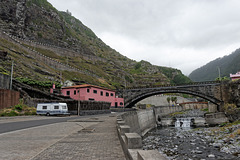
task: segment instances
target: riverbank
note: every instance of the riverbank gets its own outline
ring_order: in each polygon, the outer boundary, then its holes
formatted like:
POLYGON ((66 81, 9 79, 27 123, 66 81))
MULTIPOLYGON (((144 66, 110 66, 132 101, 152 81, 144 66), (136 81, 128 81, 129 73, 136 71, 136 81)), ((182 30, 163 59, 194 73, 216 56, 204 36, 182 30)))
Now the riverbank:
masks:
POLYGON ((169 159, 180 160, 188 159, 199 160, 234 160, 240 159, 240 121, 236 121, 235 123, 228 123, 221 127, 203 128, 190 129, 178 128, 171 127, 167 128, 158 128, 151 131, 147 134, 143 140, 143 149, 146 150, 158 149, 160 153, 165 154, 169 159))

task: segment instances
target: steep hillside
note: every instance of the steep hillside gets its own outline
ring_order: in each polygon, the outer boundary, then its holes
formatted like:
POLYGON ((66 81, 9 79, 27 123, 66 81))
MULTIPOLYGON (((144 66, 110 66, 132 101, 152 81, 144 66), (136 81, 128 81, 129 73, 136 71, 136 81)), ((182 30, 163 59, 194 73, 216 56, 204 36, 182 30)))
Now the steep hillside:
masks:
POLYGON ((221 77, 225 77, 223 76, 229 77, 230 73, 235 73, 238 71, 240 71, 240 49, 238 49, 231 54, 227 56, 221 57, 223 58, 218 58, 199 68, 193 71, 189 76, 190 79, 194 81, 210 81, 214 80, 219 76, 219 72, 218 67, 220 70, 221 77))
POLYGON ((160 85, 174 83, 188 83, 190 80, 182 74, 179 70, 151 65, 149 62, 143 61, 137 62, 122 55, 107 45, 100 39, 87 27, 80 21, 72 16, 69 12, 59 12, 49 3, 45 0, 6 0, 0 2, 0 53, 7 53, 6 60, 0 59, 0 72, 9 74, 12 60, 14 60, 14 77, 22 82, 37 85, 44 83, 42 86, 49 86, 47 81, 63 82, 69 80, 78 83, 89 83, 110 88, 116 88, 140 86, 153 85, 160 85))

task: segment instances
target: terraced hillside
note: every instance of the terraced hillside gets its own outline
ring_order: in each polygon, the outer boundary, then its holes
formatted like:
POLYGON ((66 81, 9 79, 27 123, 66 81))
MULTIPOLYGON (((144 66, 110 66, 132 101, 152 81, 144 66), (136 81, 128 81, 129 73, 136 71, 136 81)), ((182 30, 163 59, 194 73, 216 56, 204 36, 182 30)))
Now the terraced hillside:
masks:
POLYGON ((6 0, 0 2, 0 52, 3 56, 7 52, 5 58, 0 59, 0 72, 9 75, 12 61, 14 61, 14 77, 20 81, 34 86, 43 87, 49 87, 49 81, 59 83, 68 80, 78 83, 88 83, 110 88, 117 88, 152 85, 160 85, 174 83, 186 83, 190 81, 187 77, 182 74, 180 70, 152 65, 148 62, 144 61, 137 62, 122 55, 107 45, 100 39, 87 27, 69 13, 57 11, 52 5, 45 0, 6 0))

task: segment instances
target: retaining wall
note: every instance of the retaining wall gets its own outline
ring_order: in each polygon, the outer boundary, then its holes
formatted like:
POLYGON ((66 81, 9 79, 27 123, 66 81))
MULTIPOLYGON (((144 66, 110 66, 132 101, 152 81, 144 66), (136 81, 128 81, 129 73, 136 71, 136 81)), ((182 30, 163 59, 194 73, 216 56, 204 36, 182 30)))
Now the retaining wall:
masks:
POLYGON ((0 88, 3 89, 9 89, 10 83, 10 76, 2 74, 0 74, 0 88))
POLYGON ((142 149, 142 137, 148 131, 153 128, 156 127, 156 119, 154 109, 150 109, 137 111, 126 112, 118 116, 117 127, 118 135, 124 152, 128 160, 167 160, 165 157, 156 150, 152 150, 144 151, 142 149))
POLYGON ((126 125, 130 126, 130 132, 134 132, 140 134, 140 135, 144 135, 147 131, 155 127, 156 127, 156 120, 153 109, 149 109, 147 110, 135 111, 127 112, 121 115, 122 119, 124 120, 126 125))
POLYGON ((19 103, 20 93, 16 91, 8 90, 4 89, 0 89, 0 109, 2 109, 17 105, 19 103))

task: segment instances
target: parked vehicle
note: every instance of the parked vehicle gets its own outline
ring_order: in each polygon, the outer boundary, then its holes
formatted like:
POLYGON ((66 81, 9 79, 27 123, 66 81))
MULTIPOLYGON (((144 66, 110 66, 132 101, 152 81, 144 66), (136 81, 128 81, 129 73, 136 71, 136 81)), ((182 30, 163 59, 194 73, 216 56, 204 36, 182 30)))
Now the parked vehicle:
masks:
POLYGON ((39 103, 37 106, 37 114, 40 115, 48 115, 46 116, 53 115, 70 115, 70 113, 68 113, 68 108, 66 103, 39 103))

